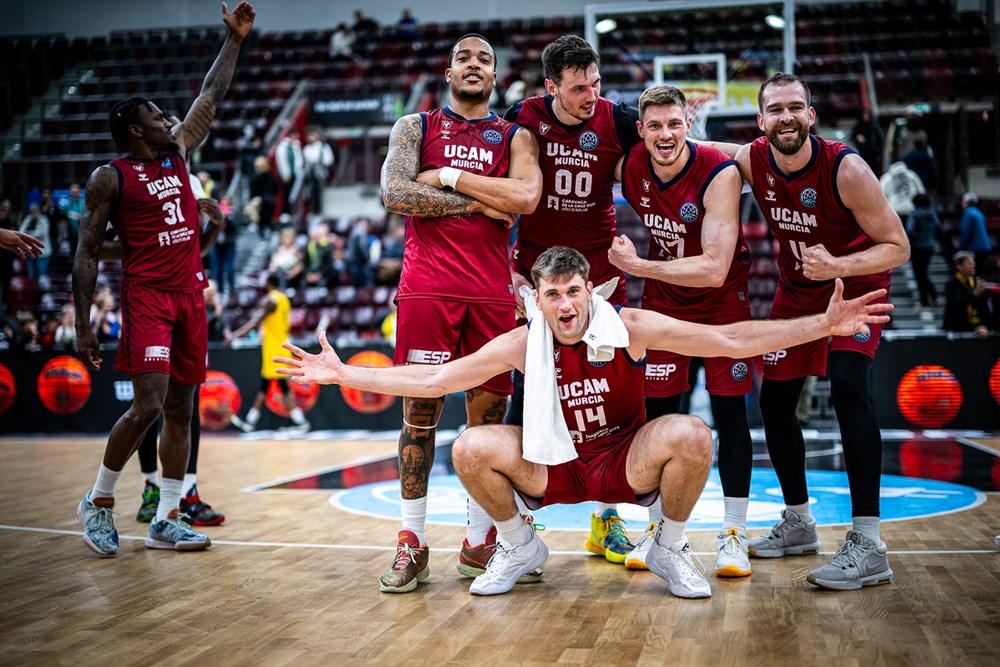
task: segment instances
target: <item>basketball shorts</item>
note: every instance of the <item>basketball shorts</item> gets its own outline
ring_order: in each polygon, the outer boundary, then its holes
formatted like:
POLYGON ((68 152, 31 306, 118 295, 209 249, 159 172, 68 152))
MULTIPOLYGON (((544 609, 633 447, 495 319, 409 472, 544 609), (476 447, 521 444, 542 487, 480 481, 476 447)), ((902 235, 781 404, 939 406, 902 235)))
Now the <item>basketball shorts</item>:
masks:
MULTIPOLYGON (((808 376, 825 377, 827 370, 828 352, 843 350, 857 352, 873 359, 879 345, 882 326, 878 324, 866 325, 864 330, 849 336, 837 336, 814 341, 786 349, 776 350, 763 355, 763 378, 777 380, 790 380, 808 376)), ((771 320, 793 318, 825 312, 833 288, 810 290, 779 284, 769 316, 771 320)), ((871 283, 846 280, 844 297, 847 301, 879 288, 871 283)), ((888 302, 887 296, 877 302, 888 302)))
POLYGON ((659 497, 659 490, 637 495, 627 481, 626 468, 627 457, 636 433, 633 432, 594 454, 581 454, 577 459, 554 466, 547 466, 548 480, 544 496, 537 498, 517 493, 532 511, 551 504, 571 504, 587 501, 598 501, 608 503, 627 503, 649 506, 659 497))
POLYGON ((121 292, 122 331, 115 368, 131 377, 146 373, 165 373, 175 382, 198 385, 205 381, 207 366, 207 326, 206 309, 202 290, 187 292, 166 292, 123 280, 121 292))
MULTIPOLYGON (((590 266, 590 279, 595 287, 615 277, 619 279, 615 292, 608 301, 613 305, 627 306, 627 293, 626 282, 624 274, 609 262, 607 254, 608 248, 594 250, 582 251, 590 266)), ((547 248, 542 247, 518 241, 514 247, 512 263, 514 270, 523 276, 531 283, 531 269, 537 259, 547 248)))
MULTIPOLYGON (((515 310, 513 304, 466 302, 439 299, 407 298, 398 301, 397 336, 394 361, 396 365, 413 364, 439 364, 471 354, 493 339, 515 328, 515 310)), ((513 389, 510 373, 495 376, 478 388, 497 395, 509 396, 513 389)))
MULTIPOLYGON (((690 390, 689 371, 691 357, 667 351, 648 350, 645 380, 645 395, 649 397, 671 397, 690 390)), ((719 396, 737 396, 749 394, 752 390, 752 378, 753 358, 737 359, 722 357, 704 357, 707 390, 709 394, 719 396)), ((655 304, 647 305, 644 299, 643 307, 683 320, 709 325, 722 325, 751 320, 749 300, 745 296, 747 292, 745 285, 742 290, 744 297, 740 299, 740 290, 730 290, 712 303, 711 308, 705 308, 696 316, 686 314, 683 309, 670 307, 659 307, 655 304)))

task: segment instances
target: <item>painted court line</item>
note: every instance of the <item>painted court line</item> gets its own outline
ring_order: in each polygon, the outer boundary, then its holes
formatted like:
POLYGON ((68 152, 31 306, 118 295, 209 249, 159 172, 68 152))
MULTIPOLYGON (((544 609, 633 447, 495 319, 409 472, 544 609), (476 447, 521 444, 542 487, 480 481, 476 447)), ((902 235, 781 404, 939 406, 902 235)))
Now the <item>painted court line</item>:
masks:
MULTIPOLYGON (((217 540, 212 539, 213 545, 251 547, 298 548, 358 551, 395 551, 396 546, 336 544, 257 541, 217 540)), ((987 554, 996 555, 1000 553, 997 549, 961 550, 894 550, 890 549, 889 553, 896 555, 978 555, 987 554)), ((0 530, 61 535, 82 537, 82 532, 69 530, 0 524, 0 530)), ((568 556, 591 556, 590 552, 571 550, 551 550, 549 555, 568 556)), ((119 540, 130 541, 144 541, 146 536, 119 535, 119 540)), ((434 552, 459 553, 459 548, 435 547, 434 552)), ((716 552, 692 552, 699 556, 714 556, 716 552)), ((833 555, 837 552, 820 552, 820 555, 833 555)))

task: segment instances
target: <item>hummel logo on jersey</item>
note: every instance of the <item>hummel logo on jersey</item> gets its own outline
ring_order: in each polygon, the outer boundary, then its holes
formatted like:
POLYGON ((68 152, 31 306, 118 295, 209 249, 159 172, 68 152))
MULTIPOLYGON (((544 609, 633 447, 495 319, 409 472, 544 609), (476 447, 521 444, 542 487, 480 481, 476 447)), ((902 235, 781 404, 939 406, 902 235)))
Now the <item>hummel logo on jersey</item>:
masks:
POLYGON ((648 197, 641 197, 640 200, 640 205, 643 207, 650 207, 650 198, 648 197))
POLYGON ((550 125, 544 122, 539 122, 539 133, 544 136, 551 129, 550 125))
POLYGON ((141 173, 137 175, 139 181, 142 182, 148 182, 148 175, 144 174, 145 173, 141 173))

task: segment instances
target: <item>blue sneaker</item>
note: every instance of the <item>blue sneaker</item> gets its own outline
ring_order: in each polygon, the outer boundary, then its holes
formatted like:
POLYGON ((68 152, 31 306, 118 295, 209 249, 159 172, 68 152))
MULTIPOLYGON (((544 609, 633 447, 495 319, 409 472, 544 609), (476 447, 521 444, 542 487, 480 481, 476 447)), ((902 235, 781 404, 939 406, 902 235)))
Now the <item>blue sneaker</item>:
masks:
POLYGON ((116 555, 119 547, 119 538, 114 523, 112 508, 95 505, 91 500, 92 490, 89 489, 77 507, 77 517, 84 529, 83 537, 88 546, 100 555, 108 557, 116 555))
POLYGON ((168 549, 180 551, 191 551, 207 549, 211 544, 209 537, 195 531, 186 523, 182 519, 179 513, 171 518, 155 521, 151 523, 145 542, 145 547, 159 549, 168 549))

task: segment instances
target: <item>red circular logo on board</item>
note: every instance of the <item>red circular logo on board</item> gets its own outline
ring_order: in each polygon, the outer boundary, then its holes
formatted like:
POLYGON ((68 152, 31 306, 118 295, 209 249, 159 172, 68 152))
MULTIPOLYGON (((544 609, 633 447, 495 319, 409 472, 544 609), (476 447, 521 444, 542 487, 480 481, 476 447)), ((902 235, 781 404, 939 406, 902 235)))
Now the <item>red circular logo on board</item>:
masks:
POLYGON ((904 417, 919 428, 938 428, 947 424, 958 414, 963 398, 961 386, 952 372, 943 366, 933 365, 922 365, 913 368, 902 377, 897 387, 897 404, 904 417))
POLYGON ((52 413, 62 415, 76 414, 86 404, 91 392, 91 378, 87 369, 81 361, 72 356, 62 355, 50 359, 43 367, 38 377, 37 386, 38 394, 44 406, 52 413))
MULTIPOLYGON (((368 414, 380 413, 390 408, 397 401, 395 396, 364 391, 348 387, 341 386, 340 390, 344 400, 351 408, 358 412, 368 414)), ((393 363, 391 358, 380 352, 373 350, 367 350, 355 354, 345 362, 349 365, 382 368, 392 367, 393 363)))
POLYGON ((220 371, 209 370, 206 375, 206 379, 200 389, 198 408, 202 426, 211 430, 222 430, 230 424, 230 418, 239 412, 241 404, 241 396, 237 385, 230 375, 220 371))
MULTIPOLYGON (((317 401, 320 389, 319 384, 301 384, 288 380, 288 384, 301 410, 306 413, 313 408, 317 401)), ((272 379, 267 390, 265 400, 266 407, 278 416, 287 418, 291 415, 285 404, 282 392, 276 379, 272 379)))
POLYGON ((0 415, 5 414, 13 404, 16 397, 16 381, 14 375, 6 365, 0 364, 0 415))

